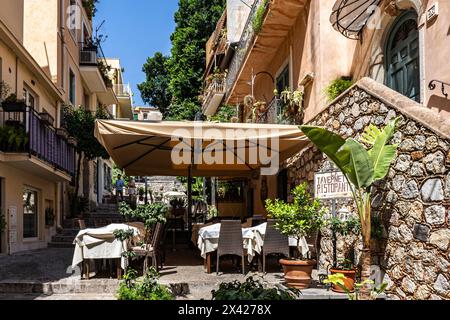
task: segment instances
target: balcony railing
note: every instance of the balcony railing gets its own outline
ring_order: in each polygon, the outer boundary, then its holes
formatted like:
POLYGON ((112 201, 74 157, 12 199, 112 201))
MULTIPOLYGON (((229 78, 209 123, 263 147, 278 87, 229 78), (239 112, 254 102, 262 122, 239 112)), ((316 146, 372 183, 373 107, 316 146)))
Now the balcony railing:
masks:
MULTIPOLYGON (((235 54, 231 63, 228 71, 227 82, 227 88, 231 90, 241 70, 249 49, 253 43, 256 36, 256 34, 253 29, 253 21, 257 13, 259 7, 264 4, 268 5, 270 3, 263 0, 255 0, 251 10, 242 34, 238 45, 235 50, 235 54)), ((231 93, 231 91, 226 93, 228 97, 231 93)))
POLYGON ((18 111, 8 112, 4 110, 0 111, 0 129, 2 133, 0 140, 0 151, 11 153, 25 153, 36 157, 57 169, 73 176, 75 172, 75 147, 68 142, 67 138, 57 134, 57 130, 52 126, 51 127, 45 119, 41 118, 37 112, 31 107, 27 107, 25 111, 18 111), (14 142, 8 137, 15 136, 14 142), (7 133, 6 138, 4 133, 7 133))
POLYGON ((98 65, 98 49, 96 45, 84 46, 82 43, 80 46, 80 65, 83 65, 94 66, 98 65))
POLYGON ((131 88, 129 84, 114 84, 113 87, 113 89, 117 97, 131 97, 132 93, 131 92, 131 88))
POLYGON ((303 124, 298 114, 293 116, 287 113, 286 108, 282 101, 279 97, 274 97, 268 106, 266 112, 263 113, 256 116, 256 122, 259 123, 277 124, 294 125, 298 125, 303 124))
POLYGON ((222 94, 223 96, 226 92, 227 86, 227 82, 225 77, 221 78, 219 78, 213 79, 209 85, 206 88, 204 92, 204 106, 207 106, 211 100, 213 96, 217 94, 222 94))

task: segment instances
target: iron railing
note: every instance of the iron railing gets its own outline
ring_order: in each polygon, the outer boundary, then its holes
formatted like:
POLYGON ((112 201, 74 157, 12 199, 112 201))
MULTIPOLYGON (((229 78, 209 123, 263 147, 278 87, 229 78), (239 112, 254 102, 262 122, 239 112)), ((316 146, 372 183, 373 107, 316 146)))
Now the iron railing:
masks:
POLYGON ((226 92, 227 85, 226 78, 222 78, 218 79, 213 79, 209 85, 206 88, 203 95, 204 97, 203 107, 205 108, 210 102, 212 98, 215 94, 223 94, 223 96, 226 92))
POLYGON ((11 153, 28 153, 30 157, 34 156, 52 166, 56 169, 60 170, 73 176, 75 173, 75 147, 68 142, 67 138, 57 134, 57 130, 42 119, 36 111, 30 107, 26 107, 26 111, 0 111, 0 130, 4 130, 8 127, 15 135, 19 137, 16 141, 10 141, 2 134, 0 141, 0 151, 11 153))
POLYGON ((98 54, 98 47, 94 45, 84 45, 82 42, 80 45, 80 65, 97 66, 99 57, 98 54))
POLYGON ((235 49, 235 53, 228 70, 227 83, 228 92, 226 93, 227 98, 231 95, 231 91, 243 66, 246 57, 249 49, 253 43, 256 36, 256 34, 253 28, 253 21, 256 15, 257 11, 260 6, 264 4, 268 6, 270 2, 262 0, 255 0, 242 33, 239 43, 235 49))
POLYGON ((113 89, 117 97, 131 97, 132 93, 131 92, 131 88, 129 84, 114 84, 113 87, 113 89))
POLYGON ((302 124, 300 117, 302 115, 297 115, 293 117, 291 116, 287 116, 285 107, 282 101, 279 97, 274 97, 269 104, 266 111, 256 116, 256 123, 278 124, 293 125, 298 125, 302 124))

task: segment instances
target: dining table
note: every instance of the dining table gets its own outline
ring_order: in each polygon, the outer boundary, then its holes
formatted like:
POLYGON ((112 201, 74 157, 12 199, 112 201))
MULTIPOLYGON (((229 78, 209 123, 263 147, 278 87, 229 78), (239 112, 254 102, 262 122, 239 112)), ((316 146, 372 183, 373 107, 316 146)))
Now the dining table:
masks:
POLYGON ((88 228, 80 230, 75 238, 73 243, 75 246, 72 264, 72 268, 76 268, 81 263, 86 277, 88 280, 90 275, 89 260, 104 259, 115 259, 117 266, 117 276, 120 280, 123 268, 124 271, 128 264, 128 260, 124 253, 128 251, 128 244, 126 240, 122 241, 114 236, 115 230, 133 230, 133 236, 139 236, 140 234, 139 230, 135 227, 130 226, 126 224, 111 224, 101 228, 88 228))
MULTIPOLYGON (((201 255, 205 262, 205 266, 207 273, 211 273, 211 255, 218 247, 221 223, 217 223, 199 229, 198 234, 197 246, 198 246, 201 255)), ((243 248, 247 253, 248 262, 251 262, 256 255, 261 253, 264 245, 264 240, 267 224, 266 222, 253 227, 243 228, 242 227, 243 248)), ((309 246, 304 236, 300 240, 300 247, 302 255, 306 255, 309 251, 309 246)), ((289 236, 288 241, 288 246, 297 247, 297 239, 289 236)))

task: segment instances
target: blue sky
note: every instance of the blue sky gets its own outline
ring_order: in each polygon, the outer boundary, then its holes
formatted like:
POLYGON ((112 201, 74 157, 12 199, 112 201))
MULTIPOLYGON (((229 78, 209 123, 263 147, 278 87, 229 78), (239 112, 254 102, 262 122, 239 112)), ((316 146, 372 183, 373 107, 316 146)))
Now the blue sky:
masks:
POLYGON ((103 50, 107 57, 121 58, 121 65, 125 68, 124 81, 131 84, 134 95, 134 101, 135 105, 143 105, 137 85, 145 80, 145 75, 142 71, 142 67, 148 57, 159 51, 169 55, 171 46, 170 40, 170 36, 175 27, 173 16, 178 6, 178 0, 134 0, 130 1, 116 0, 100 0, 98 6, 98 10, 94 19, 94 33, 96 27, 104 20, 106 20, 98 34, 103 34, 108 36, 107 40, 102 44, 103 50))

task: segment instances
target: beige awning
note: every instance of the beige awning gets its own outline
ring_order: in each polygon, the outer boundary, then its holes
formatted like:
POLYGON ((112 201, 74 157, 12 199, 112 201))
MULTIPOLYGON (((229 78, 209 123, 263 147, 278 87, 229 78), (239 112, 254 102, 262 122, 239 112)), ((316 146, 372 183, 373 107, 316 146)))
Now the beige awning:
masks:
POLYGON ((150 176, 154 175, 169 176, 188 176, 190 166, 192 176, 243 177, 260 174, 260 168, 278 168, 278 164, 302 150, 309 142, 297 126, 232 123, 194 122, 146 122, 132 121, 98 120, 96 124, 95 135, 101 144, 105 147, 116 164, 124 170, 127 175, 134 176, 150 176))

